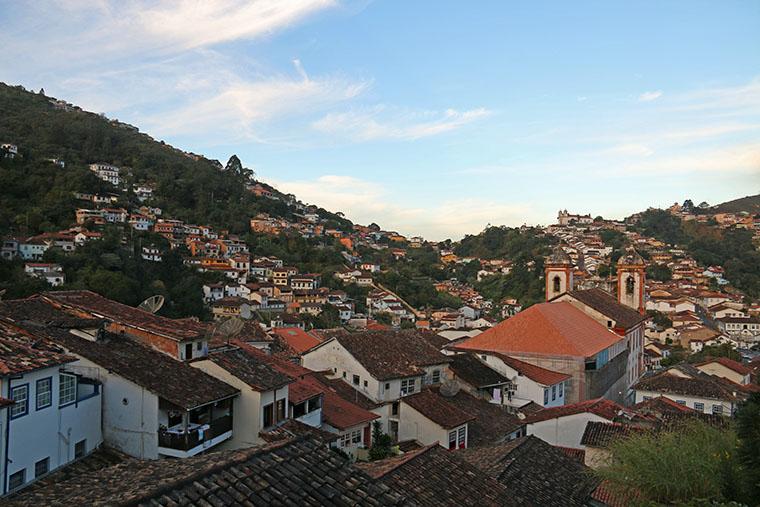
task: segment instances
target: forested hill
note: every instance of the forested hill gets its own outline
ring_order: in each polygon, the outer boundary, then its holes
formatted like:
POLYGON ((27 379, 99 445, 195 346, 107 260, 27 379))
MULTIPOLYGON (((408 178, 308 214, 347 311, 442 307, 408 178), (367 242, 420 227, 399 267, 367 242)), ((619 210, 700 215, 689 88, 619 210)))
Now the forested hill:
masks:
POLYGON ((715 206, 710 209, 711 212, 726 212, 731 213, 748 212, 754 214, 760 213, 760 194, 756 195, 748 196, 723 203, 715 206))
MULTIPOLYGON (((249 218, 262 211, 278 217, 290 218, 295 210, 281 200, 258 198, 246 190, 246 185, 252 183, 253 173, 233 161, 229 170, 225 170, 220 162, 181 151, 138 131, 135 127, 91 113, 52 98, 0 83, 0 143, 8 143, 18 146, 20 156, 12 161, 4 161, 0 177, 0 234, 14 233, 30 235, 68 227, 74 220, 74 209, 82 206, 75 201, 74 192, 113 192, 113 187, 99 179, 87 169, 87 164, 99 162, 107 163, 128 169, 125 175, 126 188, 131 189, 133 183, 149 183, 154 189, 154 205, 162 208, 166 216, 228 230, 232 233, 243 233, 249 229, 249 218), (65 169, 53 164, 49 159, 62 159, 65 163, 65 169)), ((344 226, 350 226, 350 222, 325 210, 315 210, 321 216, 344 226)), ((130 200, 129 192, 120 199, 130 200)))

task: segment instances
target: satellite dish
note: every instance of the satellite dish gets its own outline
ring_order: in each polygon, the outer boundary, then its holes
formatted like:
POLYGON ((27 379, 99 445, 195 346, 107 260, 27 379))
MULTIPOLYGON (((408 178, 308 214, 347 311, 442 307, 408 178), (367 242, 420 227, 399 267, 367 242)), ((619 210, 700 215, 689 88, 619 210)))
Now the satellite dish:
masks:
POLYGON ((231 339, 238 335, 242 331, 245 324, 243 320, 237 317, 231 317, 221 321, 214 326, 212 330, 211 337, 217 335, 226 341, 231 339))
POLYGON ((442 396, 447 397, 454 397, 460 391, 460 387, 458 383, 454 381, 450 380, 445 380, 441 385, 439 391, 442 396))
POLYGON ((155 295, 146 299, 138 305, 138 309, 139 308, 150 313, 156 313, 160 310, 163 305, 165 301, 164 296, 160 295, 155 295))

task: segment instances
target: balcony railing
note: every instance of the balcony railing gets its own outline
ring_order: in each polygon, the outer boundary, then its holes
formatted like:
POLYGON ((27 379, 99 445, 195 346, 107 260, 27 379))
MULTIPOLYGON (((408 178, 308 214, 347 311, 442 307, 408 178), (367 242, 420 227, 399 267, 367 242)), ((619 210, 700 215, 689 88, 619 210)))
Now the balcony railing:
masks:
POLYGON ((186 432, 177 432, 176 430, 166 429, 159 430, 158 434, 159 440, 159 447, 163 447, 183 451, 188 451, 227 432, 232 430, 232 416, 228 415, 211 421, 209 428, 204 430, 200 428, 191 429, 186 432))

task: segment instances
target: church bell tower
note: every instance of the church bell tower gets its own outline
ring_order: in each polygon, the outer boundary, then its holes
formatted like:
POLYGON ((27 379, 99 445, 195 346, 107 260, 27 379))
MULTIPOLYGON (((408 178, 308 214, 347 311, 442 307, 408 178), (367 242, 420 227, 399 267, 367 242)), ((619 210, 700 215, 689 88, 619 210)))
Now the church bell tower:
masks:
POLYGON ((646 266, 642 257, 631 247, 617 262, 617 291, 618 301, 622 304, 632 308, 642 314, 645 313, 644 289, 645 285, 645 272, 646 266))
POLYGON ((547 260, 545 264, 546 301, 549 301, 560 295, 573 290, 573 267, 571 258, 564 250, 561 245, 557 245, 547 260))

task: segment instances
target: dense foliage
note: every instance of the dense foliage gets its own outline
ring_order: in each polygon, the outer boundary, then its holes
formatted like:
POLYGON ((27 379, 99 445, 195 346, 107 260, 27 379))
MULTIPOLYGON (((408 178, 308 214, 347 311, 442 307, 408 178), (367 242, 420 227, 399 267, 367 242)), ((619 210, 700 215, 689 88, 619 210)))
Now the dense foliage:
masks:
POLYGON ((760 253, 753 243, 751 231, 740 229, 721 229, 711 225, 692 222, 681 222, 678 218, 663 210, 649 210, 641 214, 640 222, 635 226, 642 233, 656 238, 667 243, 681 246, 702 265, 722 265, 725 271, 725 277, 736 287, 754 299, 760 298, 760 253))
MULTIPOLYGON (((608 464, 597 470, 598 476, 609 481, 613 488, 630 499, 630 503, 639 505, 686 504, 697 500, 719 502, 731 501, 744 502, 753 498, 746 490, 746 486, 759 470, 746 467, 737 457, 737 449, 743 448, 745 440, 732 429, 715 427, 700 421, 694 422, 658 433, 643 433, 613 442, 610 449, 612 458, 608 464)), ((756 417, 750 417, 755 424, 760 424, 756 417)))
POLYGON ((489 226, 478 235, 467 235, 455 246, 455 253, 461 257, 477 257, 483 259, 508 259, 518 262, 527 262, 547 253, 547 246, 554 242, 550 236, 546 236, 540 228, 516 228, 489 226))

